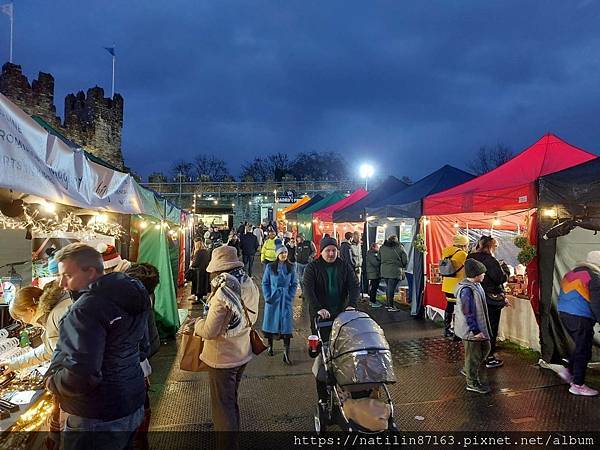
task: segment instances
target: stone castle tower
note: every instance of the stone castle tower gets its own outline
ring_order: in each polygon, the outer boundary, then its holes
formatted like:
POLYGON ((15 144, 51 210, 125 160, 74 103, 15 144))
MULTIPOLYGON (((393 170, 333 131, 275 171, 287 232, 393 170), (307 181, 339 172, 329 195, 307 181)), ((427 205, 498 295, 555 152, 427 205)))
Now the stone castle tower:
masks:
POLYGON ((19 65, 5 63, 0 76, 0 92, 30 115, 37 115, 66 137, 93 155, 120 170, 124 170, 124 163, 121 148, 121 134, 123 123, 123 109, 124 103, 121 95, 115 94, 114 98, 105 98, 103 89, 97 86, 88 90, 86 95, 82 90, 77 95, 69 94, 65 100, 64 122, 57 116, 54 101, 54 77, 50 74, 39 72, 38 78, 30 83, 19 65))

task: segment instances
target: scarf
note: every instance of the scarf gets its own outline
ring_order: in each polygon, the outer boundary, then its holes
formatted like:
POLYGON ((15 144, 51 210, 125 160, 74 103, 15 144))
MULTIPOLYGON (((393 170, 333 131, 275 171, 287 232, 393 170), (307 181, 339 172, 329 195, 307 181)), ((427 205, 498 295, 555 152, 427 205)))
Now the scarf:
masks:
POLYGON ((231 273, 226 272, 219 275, 211 281, 211 285, 216 289, 211 297, 210 301, 216 300, 223 302, 232 313, 225 335, 227 337, 233 337, 239 335, 245 327, 250 326, 246 322, 241 300, 241 284, 239 279, 231 273))

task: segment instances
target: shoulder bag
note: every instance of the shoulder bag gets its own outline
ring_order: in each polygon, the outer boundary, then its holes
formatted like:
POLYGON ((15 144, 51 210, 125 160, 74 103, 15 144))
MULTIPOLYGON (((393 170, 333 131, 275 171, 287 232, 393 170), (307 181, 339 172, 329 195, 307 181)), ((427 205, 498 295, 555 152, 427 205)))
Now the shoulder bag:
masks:
POLYGON ((250 334, 250 340, 252 351, 255 355, 258 355, 265 351, 268 348, 252 324, 249 317, 248 311, 243 300, 240 296, 240 300, 242 304, 246 318, 251 327, 250 334))

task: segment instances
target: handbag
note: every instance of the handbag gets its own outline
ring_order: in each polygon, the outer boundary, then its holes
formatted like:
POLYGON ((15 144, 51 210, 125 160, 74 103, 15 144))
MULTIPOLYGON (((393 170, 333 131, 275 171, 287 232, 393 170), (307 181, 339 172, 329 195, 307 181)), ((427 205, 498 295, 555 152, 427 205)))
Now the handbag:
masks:
POLYGON ((180 361, 180 369, 185 371, 198 372, 207 370, 208 366, 204 362, 199 359, 204 346, 204 340, 199 336, 197 336, 192 333, 187 332, 182 334, 182 355, 180 361))
POLYGON ((502 293, 486 293, 487 301, 487 303, 491 305, 496 306, 504 307, 505 305, 506 297, 505 293, 501 292, 502 293))
POLYGON ((251 323, 249 316, 248 311, 242 299, 240 298, 245 315, 247 320, 251 327, 250 334, 250 340, 252 351, 255 355, 258 355, 265 351, 268 347, 267 346, 262 339, 259 334, 254 328, 254 327, 251 323))

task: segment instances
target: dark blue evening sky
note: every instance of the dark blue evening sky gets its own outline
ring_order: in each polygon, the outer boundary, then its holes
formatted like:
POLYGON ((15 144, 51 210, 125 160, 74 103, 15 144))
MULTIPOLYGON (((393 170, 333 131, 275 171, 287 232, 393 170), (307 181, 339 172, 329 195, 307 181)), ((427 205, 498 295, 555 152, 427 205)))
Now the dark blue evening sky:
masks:
MULTIPOLYGON (((481 145, 503 143, 519 151, 550 130, 577 146, 596 152, 600 151, 600 6, 598 1, 455 0, 324 1, 180 0, 113 1, 15 0, 15 61, 31 79, 39 70, 52 73, 56 81, 56 104, 62 116, 64 95, 99 84, 110 94, 111 58, 102 47, 117 43, 117 89, 125 98, 123 148, 126 164, 145 176, 156 170, 169 170, 173 160, 210 152, 226 158, 231 171, 238 175, 241 162, 260 153, 282 151, 292 155, 307 150, 334 150, 346 154, 352 163, 371 160, 380 173, 421 177, 447 163, 463 167, 481 145)), ((3 61, 8 59, 8 17, 0 16, 0 49, 3 61)))

